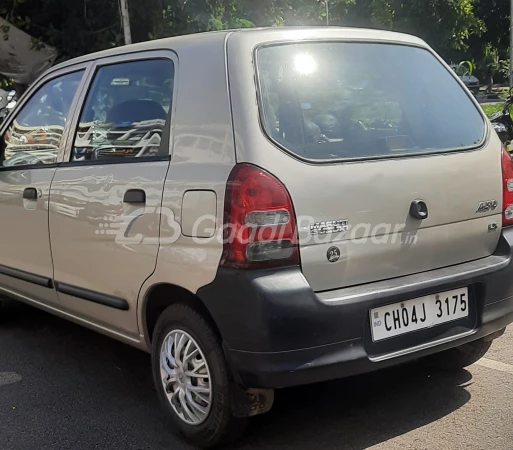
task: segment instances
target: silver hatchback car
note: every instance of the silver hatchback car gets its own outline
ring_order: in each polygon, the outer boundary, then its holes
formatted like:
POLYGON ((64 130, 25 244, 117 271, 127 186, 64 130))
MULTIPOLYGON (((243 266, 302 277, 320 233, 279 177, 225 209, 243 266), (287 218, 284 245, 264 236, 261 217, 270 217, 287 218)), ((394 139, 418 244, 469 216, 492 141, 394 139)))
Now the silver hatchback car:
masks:
POLYGON ((72 60, 51 69, 30 88, 2 128, 0 171, 0 292, 152 353, 155 388, 167 414, 187 439, 206 449, 227 442, 241 432, 247 417, 270 410, 274 389, 354 375, 417 359, 447 368, 461 368, 480 359, 513 318, 513 162, 474 99, 449 67, 420 38, 388 32, 337 28, 293 28, 220 32, 167 39, 118 48, 72 60))

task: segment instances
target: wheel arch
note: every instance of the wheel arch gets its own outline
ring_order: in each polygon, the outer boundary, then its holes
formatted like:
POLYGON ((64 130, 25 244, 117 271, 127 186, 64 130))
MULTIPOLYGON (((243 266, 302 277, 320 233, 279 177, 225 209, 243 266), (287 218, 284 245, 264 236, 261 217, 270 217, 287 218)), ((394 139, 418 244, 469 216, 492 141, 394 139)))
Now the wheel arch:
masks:
POLYGON ((222 335, 210 312, 203 302, 197 295, 185 288, 175 284, 167 283, 158 283, 151 286, 146 292, 144 296, 141 312, 141 322, 143 334, 147 344, 148 348, 151 348, 153 333, 158 319, 164 310, 169 306, 176 304, 183 304, 193 308, 203 316, 209 323, 222 340, 222 335))

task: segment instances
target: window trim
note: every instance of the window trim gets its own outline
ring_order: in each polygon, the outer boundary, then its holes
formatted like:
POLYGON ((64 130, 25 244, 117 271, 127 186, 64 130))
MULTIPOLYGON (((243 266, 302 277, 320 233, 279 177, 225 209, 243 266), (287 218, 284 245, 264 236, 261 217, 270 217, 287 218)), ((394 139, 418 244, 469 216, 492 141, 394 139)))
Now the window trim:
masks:
POLYGON ((158 156, 153 156, 137 158, 129 158, 115 157, 107 159, 91 160, 87 161, 87 163, 83 161, 68 161, 59 163, 58 167, 80 167, 100 165, 121 164, 146 163, 153 162, 170 161, 171 157, 170 155, 160 155, 158 156))
POLYGON ((76 65, 72 65, 64 68, 44 73, 37 79, 21 97, 12 113, 8 116, 9 121, 3 123, 0 127, 0 138, 1 140, 8 129, 9 129, 18 115, 28 102, 39 90, 43 86, 54 79, 83 70, 83 74, 67 115, 66 124, 63 131, 59 145, 56 161, 49 164, 36 164, 13 166, 0 166, 0 171, 12 171, 41 169, 57 167, 65 151, 72 118, 82 89, 86 81, 93 62, 85 62, 76 65))
POLYGON ((56 168, 60 165, 56 161, 55 163, 45 164, 32 164, 13 166, 0 166, 0 172, 15 171, 29 170, 40 169, 49 169, 56 168))
POLYGON ((31 170, 36 169, 48 169, 64 167, 72 167, 117 164, 122 164, 145 163, 155 162, 170 161, 172 157, 169 155, 163 155, 163 156, 135 158, 129 158, 117 160, 115 158, 102 160, 96 160, 88 161, 88 164, 84 164, 83 161, 73 161, 56 163, 46 164, 36 164, 0 167, 0 172, 11 171, 31 170))
POLYGON ((73 112, 73 115, 70 121, 70 129, 68 138, 62 160, 59 164, 59 167, 67 167, 78 166, 85 167, 91 165, 123 164, 128 163, 170 160, 173 151, 174 135, 174 125, 173 121, 176 116, 176 106, 178 79, 178 68, 179 62, 177 54, 172 50, 151 50, 139 52, 127 53, 118 55, 96 59, 91 61, 91 67, 77 101, 78 105, 73 112), (76 133, 85 103, 95 77, 101 67, 123 63, 143 61, 150 59, 164 59, 172 61, 174 68, 174 74, 173 95, 172 104, 167 116, 165 127, 163 131, 161 145, 167 145, 169 150, 167 155, 161 155, 153 157, 137 158, 112 158, 100 160, 80 161, 71 161, 72 151, 76 133))
POLYGON ((252 51, 252 62, 255 85, 259 126, 266 139, 277 148, 295 159, 311 165, 330 165, 341 163, 368 162, 416 157, 423 157, 480 150, 488 144, 490 137, 490 128, 487 119, 476 100, 466 88, 464 84, 450 68, 441 57, 429 47, 414 43, 389 40, 363 39, 347 39, 319 38, 297 41, 285 40, 266 42, 255 45, 252 51), (316 159, 303 157, 286 147, 270 135, 265 125, 263 95, 258 63, 258 54, 260 49, 275 47, 302 44, 321 44, 319 43, 331 44, 351 43, 364 44, 394 45, 417 48, 426 51, 435 58, 462 88, 480 116, 483 123, 483 137, 478 144, 450 149, 396 154, 348 158, 316 159))

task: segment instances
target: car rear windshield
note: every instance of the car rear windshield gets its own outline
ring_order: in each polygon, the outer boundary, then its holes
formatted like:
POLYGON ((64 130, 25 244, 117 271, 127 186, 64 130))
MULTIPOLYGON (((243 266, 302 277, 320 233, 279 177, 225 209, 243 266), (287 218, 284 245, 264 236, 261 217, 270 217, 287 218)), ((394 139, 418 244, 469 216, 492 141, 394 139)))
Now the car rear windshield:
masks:
POLYGON ((267 135, 286 149, 303 158, 315 160, 370 158, 449 151, 474 147, 483 141, 485 128, 483 118, 467 94, 454 77, 429 51, 416 47, 396 44, 324 42, 290 44, 262 47, 257 50, 257 68, 262 122, 267 135))

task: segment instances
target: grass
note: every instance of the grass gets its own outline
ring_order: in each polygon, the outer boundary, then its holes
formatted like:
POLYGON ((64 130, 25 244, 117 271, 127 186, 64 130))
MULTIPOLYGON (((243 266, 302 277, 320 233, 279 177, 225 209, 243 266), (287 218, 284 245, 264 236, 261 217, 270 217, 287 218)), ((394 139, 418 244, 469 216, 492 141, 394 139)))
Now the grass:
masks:
POLYGON ((493 103, 491 104, 483 104, 481 105, 484 111, 489 118, 493 113, 502 110, 503 104, 501 103, 493 103))

